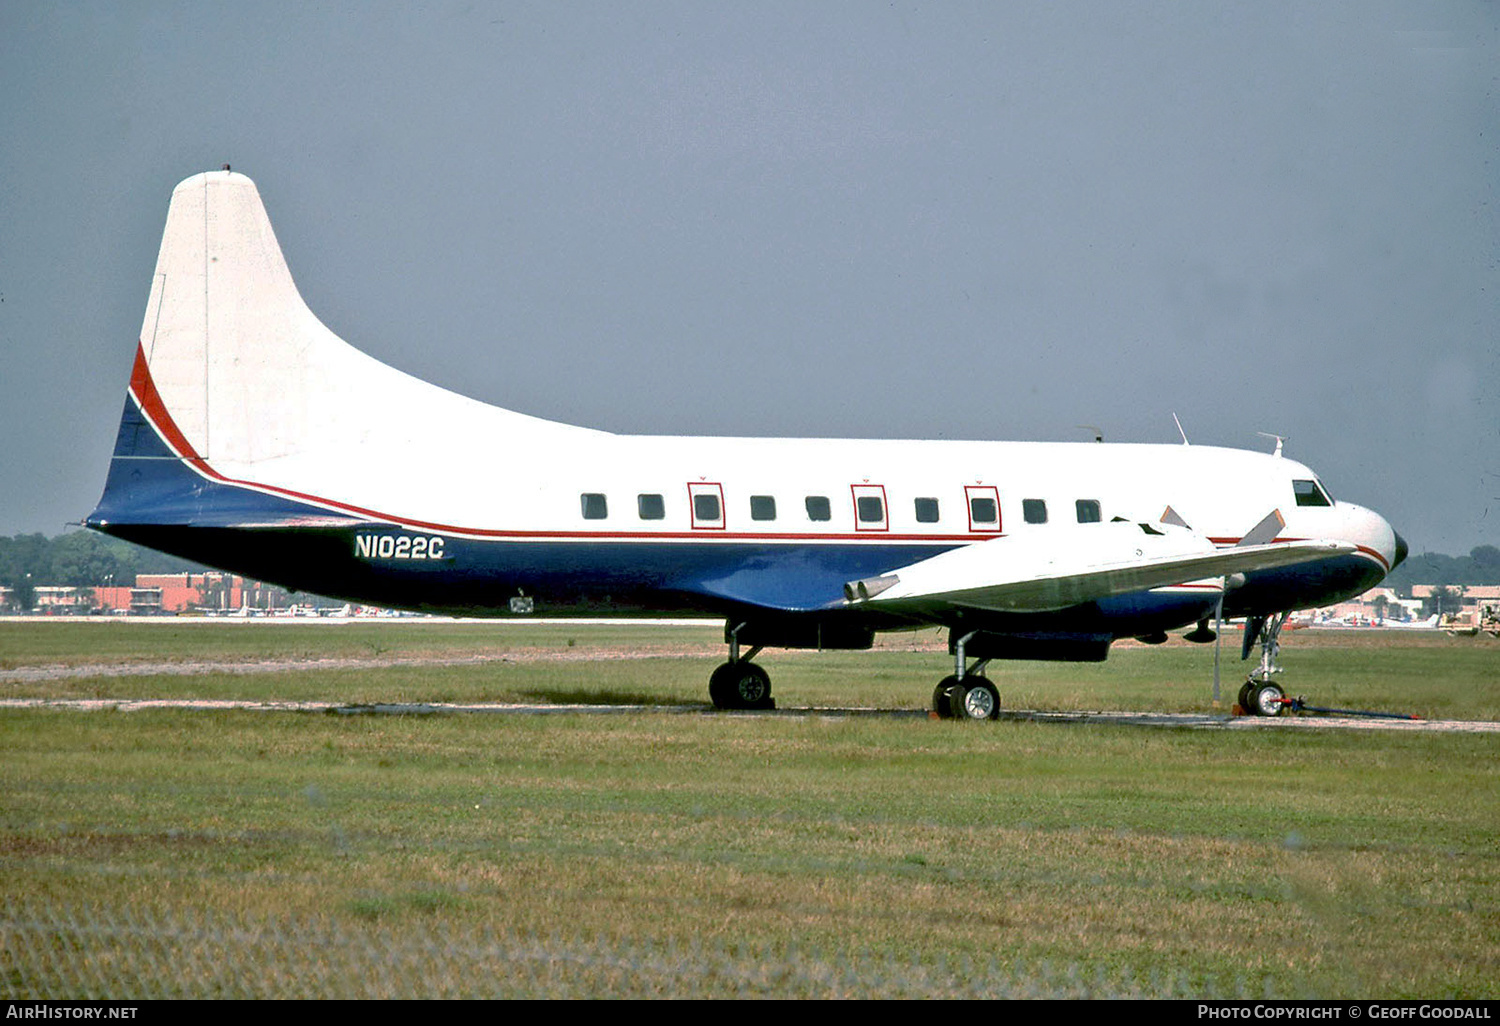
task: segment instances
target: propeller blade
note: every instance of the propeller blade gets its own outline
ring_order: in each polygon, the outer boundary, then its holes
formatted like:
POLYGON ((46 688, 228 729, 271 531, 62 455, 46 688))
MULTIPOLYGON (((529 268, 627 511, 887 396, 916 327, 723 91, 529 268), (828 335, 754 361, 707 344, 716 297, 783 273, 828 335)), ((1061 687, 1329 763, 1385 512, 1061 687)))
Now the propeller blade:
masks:
POLYGON ((1285 520, 1278 508, 1273 510, 1240 539, 1236 547, 1240 547, 1270 543, 1274 540, 1285 526, 1285 520))
POLYGON ((1190 525, 1169 505, 1165 509, 1160 519, 1160 522, 1184 528, 1191 530, 1190 525))

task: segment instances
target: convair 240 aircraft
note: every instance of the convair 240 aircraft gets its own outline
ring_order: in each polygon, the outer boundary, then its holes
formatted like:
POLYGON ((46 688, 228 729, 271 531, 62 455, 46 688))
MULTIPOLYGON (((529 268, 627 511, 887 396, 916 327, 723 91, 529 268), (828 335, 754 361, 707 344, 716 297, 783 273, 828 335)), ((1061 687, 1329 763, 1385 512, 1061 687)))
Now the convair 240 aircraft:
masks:
POLYGON ((333 335, 300 299, 253 182, 227 170, 189 177, 174 191, 104 495, 85 525, 134 542, 299 590, 401 608, 472 615, 711 614, 724 617, 730 658, 711 675, 709 694, 719 708, 770 707, 770 677, 752 659, 763 647, 865 649, 878 631, 947 626, 955 671, 937 686, 933 707, 944 717, 995 717, 1000 697, 982 673, 989 659, 1103 660, 1115 638, 1163 641, 1167 630, 1197 624, 1190 638, 1210 641, 1218 617, 1249 617, 1243 656, 1262 638, 1262 676, 1240 692, 1245 707, 1274 715, 1284 694, 1266 679, 1285 611, 1330 603, 1371 588, 1405 557, 1406 545, 1375 512, 1332 499, 1310 469, 1281 455, 1184 445, 707 438, 623 436, 539 419, 465 398, 381 364, 333 335))

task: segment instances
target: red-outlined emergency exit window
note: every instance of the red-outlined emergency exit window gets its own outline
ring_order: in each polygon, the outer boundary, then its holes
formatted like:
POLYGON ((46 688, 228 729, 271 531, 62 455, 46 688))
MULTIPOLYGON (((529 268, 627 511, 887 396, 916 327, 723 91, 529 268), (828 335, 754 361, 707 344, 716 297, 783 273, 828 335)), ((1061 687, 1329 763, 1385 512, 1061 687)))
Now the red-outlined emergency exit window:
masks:
POLYGON ((885 490, 883 485, 855 484, 851 488, 855 517, 855 531, 888 531, 889 527, 885 490))
POLYGON ((691 482, 688 485, 692 528, 696 530, 725 530, 726 526, 722 488, 721 483, 691 482))
POLYGON ((969 521, 969 530, 973 533, 992 533, 1001 531, 1001 518, 997 487, 993 486, 965 486, 966 503, 969 521))

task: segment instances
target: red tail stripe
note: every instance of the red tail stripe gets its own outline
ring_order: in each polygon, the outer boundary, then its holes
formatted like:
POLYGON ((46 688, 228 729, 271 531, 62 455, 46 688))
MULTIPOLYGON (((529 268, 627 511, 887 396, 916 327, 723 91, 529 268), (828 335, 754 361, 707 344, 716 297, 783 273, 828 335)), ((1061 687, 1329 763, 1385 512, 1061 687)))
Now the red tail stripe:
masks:
POLYGON ((195 450, 177 426, 165 406, 152 379, 142 343, 138 342, 137 351, 131 375, 130 388, 147 417, 161 432, 167 442, 180 456, 189 460, 202 472, 220 480, 226 480, 211 468, 195 450))

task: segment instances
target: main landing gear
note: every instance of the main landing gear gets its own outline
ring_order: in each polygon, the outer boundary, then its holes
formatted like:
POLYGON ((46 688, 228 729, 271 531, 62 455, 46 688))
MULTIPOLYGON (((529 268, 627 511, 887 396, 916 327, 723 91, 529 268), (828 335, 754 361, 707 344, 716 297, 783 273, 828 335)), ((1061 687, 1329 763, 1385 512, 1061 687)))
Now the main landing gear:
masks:
POLYGON ((709 688, 711 700, 716 708, 730 710, 768 710, 776 708, 771 694, 771 683, 769 675, 762 667, 749 661, 761 651, 761 646, 755 646, 741 657, 738 634, 745 624, 741 624, 728 632, 730 649, 728 661, 716 668, 710 677, 709 688))
POLYGON ((1261 645, 1261 665, 1247 680, 1238 693, 1238 704, 1247 714, 1263 716, 1280 716, 1291 704, 1282 688, 1271 681, 1271 675, 1282 670, 1275 660, 1279 651, 1279 635, 1290 613, 1282 612, 1268 617, 1252 616, 1247 619, 1242 650, 1242 659, 1248 658, 1250 650, 1258 637, 1261 645))
POLYGON ((977 659, 972 667, 967 666, 965 646, 975 635, 971 632, 954 641, 955 673, 939 682, 933 694, 932 707, 937 716, 942 719, 993 720, 999 718, 1000 704, 998 689, 982 675, 990 659, 977 659))

